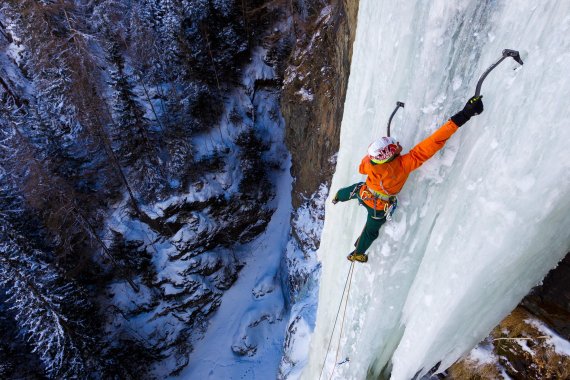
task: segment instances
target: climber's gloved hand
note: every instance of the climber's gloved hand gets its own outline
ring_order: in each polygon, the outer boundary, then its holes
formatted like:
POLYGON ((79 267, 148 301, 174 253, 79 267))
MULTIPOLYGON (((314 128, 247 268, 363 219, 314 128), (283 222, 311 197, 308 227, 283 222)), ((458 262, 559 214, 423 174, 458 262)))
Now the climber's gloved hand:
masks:
POLYGON ((459 112, 451 117, 451 120, 459 127, 466 123, 471 117, 479 114, 483 112, 484 108, 482 100, 482 95, 478 96, 475 96, 469 99, 463 109, 459 112))
POLYGON ((468 117, 473 117, 471 116, 477 115, 483 112, 484 108, 482 100, 482 95, 476 97, 475 96, 469 99, 464 108, 463 111, 468 117))

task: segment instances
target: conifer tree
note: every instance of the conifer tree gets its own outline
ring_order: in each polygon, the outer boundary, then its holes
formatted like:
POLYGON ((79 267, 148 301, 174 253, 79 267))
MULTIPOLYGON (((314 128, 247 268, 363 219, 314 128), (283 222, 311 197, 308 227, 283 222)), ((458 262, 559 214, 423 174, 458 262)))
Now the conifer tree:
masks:
MULTIPOLYGON (((73 184, 76 188, 85 184, 86 177, 101 175, 93 187, 106 189, 115 187, 116 179, 122 182, 125 186, 133 208, 137 215, 141 215, 135 192, 120 162, 113 149, 108 130, 113 126, 112 116, 103 96, 102 82, 99 77, 101 73, 98 58, 91 50, 95 40, 95 35, 86 21, 89 7, 59 0, 48 4, 39 3, 34 0, 9 1, 1 10, 11 17, 14 28, 26 49, 33 53, 28 60, 27 69, 33 79, 32 85, 40 84, 37 75, 59 69, 59 62, 69 69, 65 72, 70 73, 69 88, 62 95, 61 105, 74 108, 82 132, 73 141, 73 157, 82 159, 79 166, 86 170, 79 183, 73 184), (114 170, 114 174, 109 175, 109 169, 114 170)), ((56 118, 55 123, 50 124, 48 119, 43 121, 47 125, 58 125, 56 118)), ((97 194, 90 194, 94 199, 97 194)))
POLYGON ((114 90, 113 114, 115 127, 113 136, 114 146, 118 155, 130 172, 130 177, 138 184, 137 189, 142 196, 147 199, 162 187, 161 174, 161 163, 159 159, 159 151, 157 146, 158 134, 157 127, 151 128, 150 122, 145 115, 145 111, 140 104, 134 91, 134 87, 131 81, 132 75, 128 74, 125 65, 125 61, 122 55, 117 42, 111 39, 108 45, 108 60, 112 65, 110 72, 111 80, 110 84, 114 90))

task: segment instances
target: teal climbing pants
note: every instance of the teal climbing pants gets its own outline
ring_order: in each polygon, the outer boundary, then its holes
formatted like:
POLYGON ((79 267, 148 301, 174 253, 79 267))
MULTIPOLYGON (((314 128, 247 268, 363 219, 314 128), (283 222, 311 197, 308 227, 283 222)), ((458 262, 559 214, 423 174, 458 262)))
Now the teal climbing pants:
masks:
POLYGON ((379 230, 386 220, 385 214, 383 210, 375 210, 364 203, 359 196, 359 192, 360 186, 364 184, 361 182, 338 190, 337 197, 340 202, 348 201, 354 199, 358 199, 359 203, 365 207, 368 213, 366 223, 360 236, 355 244, 357 254, 358 253, 365 253, 371 245, 374 240, 379 236, 379 230))

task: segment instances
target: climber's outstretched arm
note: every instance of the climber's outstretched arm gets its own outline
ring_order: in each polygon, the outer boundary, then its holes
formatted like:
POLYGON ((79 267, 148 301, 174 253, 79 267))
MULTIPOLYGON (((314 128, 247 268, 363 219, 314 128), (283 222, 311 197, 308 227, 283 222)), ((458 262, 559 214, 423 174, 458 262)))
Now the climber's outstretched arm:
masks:
POLYGON ((430 136, 418 144, 408 153, 402 156, 402 161, 404 169, 408 172, 415 170, 431 157, 444 146, 447 140, 464 124, 473 116, 483 112, 482 96, 470 98, 469 100, 461 111, 454 115, 442 126, 430 136))

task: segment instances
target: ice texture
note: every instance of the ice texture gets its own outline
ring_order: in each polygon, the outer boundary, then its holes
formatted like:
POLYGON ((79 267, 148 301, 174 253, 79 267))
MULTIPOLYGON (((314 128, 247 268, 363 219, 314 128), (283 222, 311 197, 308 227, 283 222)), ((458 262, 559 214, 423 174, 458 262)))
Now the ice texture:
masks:
POLYGON ((311 341, 308 363, 301 377, 305 379, 342 379, 387 378, 405 380, 424 375, 438 364, 441 372, 483 339, 570 249, 570 74, 570 1, 550 1, 539 4, 525 1, 445 1, 404 2, 361 0, 351 72, 342 125, 338 162, 329 198, 340 188, 365 179, 358 172, 358 165, 370 142, 386 133, 386 121, 398 100, 407 104, 392 121, 392 134, 408 150, 462 108, 466 100, 474 94, 478 77, 501 56, 503 48, 520 50, 525 64, 521 67, 509 58, 491 72, 481 88, 486 111, 467 122, 448 142, 446 147, 411 176, 399 197, 400 205, 393 221, 382 228, 380 238, 371 246, 368 264, 356 264, 338 356, 338 326, 325 364, 326 353, 350 263, 345 259, 365 223, 366 211, 354 201, 327 207, 321 245, 318 253, 322 268, 316 326, 311 341))

